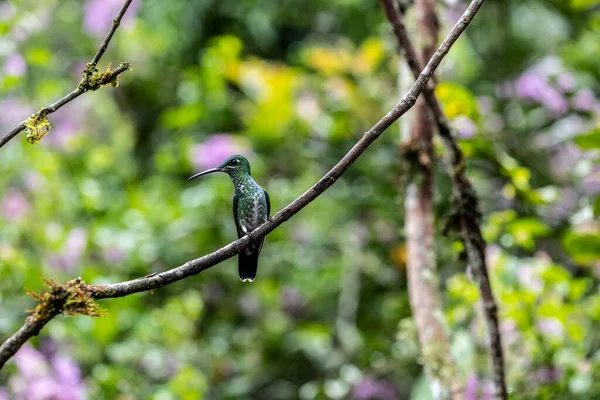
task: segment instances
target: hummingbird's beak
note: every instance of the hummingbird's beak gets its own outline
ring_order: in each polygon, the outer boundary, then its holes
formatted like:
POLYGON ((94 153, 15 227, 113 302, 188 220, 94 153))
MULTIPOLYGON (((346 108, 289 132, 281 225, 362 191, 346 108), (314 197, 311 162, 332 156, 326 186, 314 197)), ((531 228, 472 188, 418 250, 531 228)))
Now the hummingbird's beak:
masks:
POLYGON ((211 168, 213 169, 209 169, 196 174, 188 178, 188 181, 196 178, 201 176, 217 172, 222 172, 222 169, 220 168, 211 168))

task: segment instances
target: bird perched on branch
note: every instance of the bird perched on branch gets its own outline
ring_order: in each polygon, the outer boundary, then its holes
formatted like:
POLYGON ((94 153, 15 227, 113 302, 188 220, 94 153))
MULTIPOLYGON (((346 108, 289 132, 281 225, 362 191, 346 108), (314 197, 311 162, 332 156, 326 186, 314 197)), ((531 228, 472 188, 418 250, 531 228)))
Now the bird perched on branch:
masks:
MULTIPOLYGON (((268 193, 253 180, 250 171, 250 164, 246 158, 240 155, 235 155, 228 158, 217 167, 193 175, 188 180, 212 173, 223 172, 228 174, 234 184, 233 209, 233 215, 237 230, 238 238, 242 237, 249 233, 268 220, 270 213, 270 201, 268 193)), ((240 279, 244 282, 248 281, 252 282, 256 276, 258 265, 258 258, 264 242, 264 237, 247 246, 239 255, 238 262, 238 271, 240 279)))

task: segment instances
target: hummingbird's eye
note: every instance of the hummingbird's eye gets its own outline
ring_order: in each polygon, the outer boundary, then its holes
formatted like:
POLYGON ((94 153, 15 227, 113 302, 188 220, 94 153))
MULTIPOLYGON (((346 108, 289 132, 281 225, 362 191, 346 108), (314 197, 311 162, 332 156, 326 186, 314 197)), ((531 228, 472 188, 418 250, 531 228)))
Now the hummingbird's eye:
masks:
POLYGON ((237 159, 235 159, 231 161, 231 164, 235 165, 239 163, 239 160, 237 159))

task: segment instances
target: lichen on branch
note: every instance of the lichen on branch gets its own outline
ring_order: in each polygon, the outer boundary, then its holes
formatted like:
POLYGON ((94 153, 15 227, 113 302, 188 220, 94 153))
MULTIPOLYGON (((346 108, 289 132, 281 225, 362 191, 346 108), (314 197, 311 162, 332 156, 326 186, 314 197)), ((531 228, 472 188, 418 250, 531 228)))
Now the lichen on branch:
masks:
POLYGON ((39 112, 33 115, 24 122, 26 129, 26 138, 27 142, 32 144, 36 143, 44 137, 50 130, 51 126, 47 118, 48 111, 43 107, 39 112))

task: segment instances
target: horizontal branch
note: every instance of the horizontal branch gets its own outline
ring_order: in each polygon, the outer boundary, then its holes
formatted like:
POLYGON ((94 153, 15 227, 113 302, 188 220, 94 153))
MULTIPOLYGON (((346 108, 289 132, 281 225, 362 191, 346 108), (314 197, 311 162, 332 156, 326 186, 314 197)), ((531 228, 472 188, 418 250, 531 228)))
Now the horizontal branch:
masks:
POLYGON ((22 131, 28 128, 28 121, 43 118, 59 109, 84 93, 91 90, 96 90, 101 87, 108 84, 116 85, 116 80, 121 73, 130 69, 129 63, 123 63, 113 70, 109 68, 103 73, 98 73, 97 65, 108 46, 125 13, 133 0, 126 0, 124 4, 113 21, 111 28, 92 59, 83 72, 83 77, 77 88, 56 102, 48 106, 43 108, 29 118, 21 122, 3 137, 0 140, 0 148, 5 145, 22 131), (107 80, 108 76, 111 79, 107 80))
MULTIPOLYGON (((435 120, 439 133, 448 155, 453 186, 453 196, 456 210, 454 215, 450 218, 446 227, 446 231, 455 230, 461 233, 462 238, 468 258, 477 279, 482 297, 490 347, 490 359, 492 365, 495 397, 499 399, 508 399, 505 377, 505 371, 503 351, 497 313, 497 306, 490 283, 485 256, 486 250, 486 243, 482 235, 480 224, 481 214, 479 210, 479 200, 466 174, 464 156, 457 142, 440 103, 435 95, 433 85, 427 84, 423 94, 426 102, 435 120)), ((380 0, 406 61, 415 77, 419 76, 421 69, 420 62, 402 19, 402 13, 397 8, 394 0, 380 0)))
MULTIPOLYGON (((180 266, 164 272, 125 282, 106 285, 87 285, 81 284, 75 287, 86 292, 90 298, 98 299, 122 297, 135 293, 152 290, 197 274, 239 253, 253 241, 262 238, 296 214, 336 182, 342 175, 387 128, 415 104, 417 98, 436 69, 449 50, 469 24, 484 0, 474 0, 461 18, 456 24, 425 67, 409 91, 400 102, 369 130, 364 133, 362 137, 342 159, 314 185, 290 204, 278 212, 271 218, 249 234, 212 253, 186 263, 180 266)), ((0 346, 0 369, 19 347, 6 345, 14 342, 12 336, 0 346)), ((40 330, 26 328, 36 323, 29 318, 17 334, 21 344, 40 330)))

